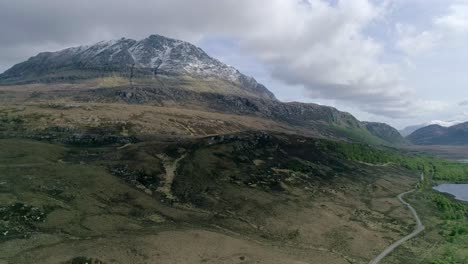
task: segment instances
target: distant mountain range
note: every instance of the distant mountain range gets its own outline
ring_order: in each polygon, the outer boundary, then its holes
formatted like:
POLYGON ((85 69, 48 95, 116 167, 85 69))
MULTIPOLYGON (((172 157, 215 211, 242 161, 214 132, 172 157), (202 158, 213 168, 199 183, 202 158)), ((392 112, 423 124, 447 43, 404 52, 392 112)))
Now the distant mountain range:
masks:
POLYGON ((272 92, 252 78, 208 55, 201 49, 187 42, 164 37, 159 35, 152 35, 142 40, 136 40, 124 38, 116 40, 99 42, 93 45, 70 48, 56 52, 44 52, 12 67, 0 75, 0 85, 13 86, 41 83, 49 88, 56 84, 73 84, 74 89, 51 91, 34 94, 35 98, 51 99, 66 98, 72 101, 101 102, 123 102, 129 104, 147 104, 166 107, 174 107, 257 117, 280 122, 300 131, 328 138, 339 138, 375 144, 401 144, 406 141, 394 128, 382 123, 361 122, 350 114, 331 107, 304 103, 284 103, 277 100, 272 92))
POLYGON ((402 136, 406 137, 408 136, 417 130, 424 127, 432 125, 438 125, 444 127, 449 127, 458 124, 462 123, 462 121, 454 120, 450 121, 434 120, 433 121, 427 122, 423 124, 415 125, 406 127, 403 129, 399 131, 402 136))
POLYGON ((448 127, 445 127, 437 124, 424 127, 417 130, 407 137, 407 138, 411 143, 419 145, 468 145, 468 122, 459 124, 448 127))

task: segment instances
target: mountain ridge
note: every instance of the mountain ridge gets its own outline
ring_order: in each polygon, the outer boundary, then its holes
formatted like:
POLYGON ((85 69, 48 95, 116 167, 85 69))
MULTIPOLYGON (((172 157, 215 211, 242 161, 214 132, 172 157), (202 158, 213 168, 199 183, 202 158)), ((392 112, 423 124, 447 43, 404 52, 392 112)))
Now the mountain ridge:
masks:
POLYGON ((401 142, 394 129, 387 125, 380 125, 381 129, 373 129, 370 124, 362 123, 350 114, 331 107, 314 104, 280 102, 266 87, 235 69, 211 57, 201 49, 190 43, 157 35, 152 35, 140 41, 125 38, 65 49, 57 52, 44 52, 14 66, 0 75, 0 84, 15 89, 14 85, 33 83, 42 83, 43 92, 39 86, 34 86, 28 96, 30 100, 54 100, 59 99, 95 103, 115 103, 138 104, 199 110, 257 117, 297 128, 301 131, 308 130, 327 138, 342 138, 374 144, 392 144, 401 142), (60 83, 71 84, 70 89, 62 89, 60 83))
POLYGON ((400 130, 399 131, 402 136, 406 137, 408 136, 417 130, 424 127, 432 125, 439 125, 443 127, 449 127, 458 124, 463 123, 462 121, 456 120, 447 121, 437 120, 433 120, 422 124, 416 125, 408 126, 400 130))
POLYGON ((468 122, 464 122, 459 124, 448 127, 444 127, 440 125, 433 125, 427 126, 417 130, 407 137, 408 140, 417 145, 468 145, 468 122))

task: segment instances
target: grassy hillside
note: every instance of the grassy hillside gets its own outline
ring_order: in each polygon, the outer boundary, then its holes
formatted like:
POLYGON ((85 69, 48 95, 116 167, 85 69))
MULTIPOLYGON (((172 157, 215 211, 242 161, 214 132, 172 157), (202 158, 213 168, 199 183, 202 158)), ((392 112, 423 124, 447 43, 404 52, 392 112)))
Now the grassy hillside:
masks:
POLYGON ((389 143, 397 145, 407 144, 408 143, 404 137, 394 128, 384 123, 370 122, 363 122, 363 123, 369 132, 373 135, 389 143))
POLYGON ((397 193, 410 187, 417 180, 417 176, 395 167, 364 166, 355 162, 346 160, 324 148, 330 142, 294 136, 248 133, 229 136, 210 137, 200 140, 187 139, 183 140, 164 139, 128 145, 101 143, 92 145, 60 145, 20 139, 0 139, 0 172, 1 176, 0 231, 4 234, 0 239, 0 259, 16 263, 29 263, 33 260, 54 263, 93 258, 106 262, 116 259, 140 262, 144 259, 155 260, 154 249, 151 244, 164 245, 166 235, 185 242, 192 251, 169 253, 162 248, 156 249, 163 263, 219 263, 220 258, 234 260, 243 257, 250 261, 271 260, 267 263, 293 263, 312 259, 327 263, 344 263, 348 260, 363 264, 383 247, 409 230, 411 219, 404 209, 398 209, 397 193), (206 254, 203 261, 189 252, 210 251, 210 246, 199 249, 194 234, 211 246, 222 240, 230 245, 206 254), (143 255, 136 255, 123 247, 133 248, 143 255), (379 202, 387 201, 391 204, 381 207, 379 202), (246 244, 255 250, 247 250, 241 246, 246 244))
POLYGON ((342 137, 350 140, 354 142, 358 142, 365 143, 373 145, 389 145, 390 143, 374 135, 367 130, 363 128, 350 128, 339 126, 332 126, 333 130, 337 132, 337 134, 342 136, 342 137))
MULTIPOLYGON (((270 259, 269 263, 293 263, 312 259, 325 263, 365 263, 394 241, 410 232, 413 222, 410 214, 396 199, 397 194, 412 188, 417 181, 421 170, 434 174, 434 180, 451 179, 459 174, 452 172, 462 168, 457 164, 422 156, 407 155, 393 150, 377 149, 371 146, 282 134, 248 132, 236 134, 213 136, 200 139, 162 138, 128 144, 116 142, 96 141, 90 146, 86 138, 77 138, 73 144, 62 145, 13 138, 0 140, 0 173, 2 177, 0 207, 1 255, 3 259, 17 263, 28 263, 38 259, 50 263, 92 258, 107 262, 114 258, 138 262, 146 258, 152 260, 162 257, 164 264, 176 260, 180 263, 219 263, 220 258, 233 260, 241 257, 254 261, 270 259), (151 244, 163 245, 165 235, 185 242, 193 250, 176 253, 159 251, 160 257, 153 255, 151 244), (228 252, 223 248, 206 254, 203 262, 189 252, 198 251, 211 252, 210 246, 199 249, 194 234, 212 246, 224 239, 233 249, 228 252), (247 251, 239 246, 246 243, 257 250, 247 251), (120 250, 130 246, 143 255, 135 255, 132 251, 120 250)), ((463 260, 465 238, 464 225, 466 206, 426 189, 422 189, 412 199, 424 215, 423 221, 434 224, 431 230, 436 238, 422 236, 422 246, 434 239, 444 247, 424 259, 424 263, 437 263, 450 260, 446 252, 454 251, 454 260, 463 260)), ((408 263, 411 255, 397 253, 399 261, 388 263, 408 263)), ((421 187, 430 187, 430 182, 426 181, 421 187)), ((414 246, 416 257, 421 252, 414 246)))
POLYGON ((61 129, 80 129, 92 126, 114 126, 119 123, 128 125, 129 134, 150 134, 180 136, 202 136, 237 132, 256 129, 280 132, 288 132, 310 136, 353 141, 376 145, 395 144, 389 138, 376 133, 372 134, 365 126, 350 114, 331 107, 314 104, 296 103, 283 103, 278 101, 261 99, 247 94, 228 83, 220 83, 216 80, 196 80, 192 78, 159 77, 155 80, 136 79, 131 86, 120 77, 113 76, 74 83, 34 84, 10 86, 0 86, 0 93, 4 94, 0 99, 3 104, 0 108, 2 126, 20 130, 27 126, 26 131, 42 130, 54 127, 61 129), (13 126, 13 120, 23 120, 13 126))

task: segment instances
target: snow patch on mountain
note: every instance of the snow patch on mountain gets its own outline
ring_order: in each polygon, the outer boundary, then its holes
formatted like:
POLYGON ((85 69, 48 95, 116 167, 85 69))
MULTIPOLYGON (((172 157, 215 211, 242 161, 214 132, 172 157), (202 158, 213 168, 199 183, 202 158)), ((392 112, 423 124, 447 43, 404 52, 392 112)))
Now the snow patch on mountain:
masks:
POLYGON ((432 125, 439 125, 443 127, 450 127, 464 122, 462 121, 457 120, 447 121, 437 120, 433 120, 431 121, 426 123, 425 126, 432 125))
POLYGON ((99 57, 106 57, 105 61, 110 64, 123 62, 121 56, 127 55, 130 59, 129 61, 124 61, 124 63, 132 65, 138 68, 146 68, 171 73, 182 73, 190 75, 195 75, 203 77, 217 77, 235 83, 239 83, 243 80, 252 79, 254 78, 243 76, 238 70, 219 61, 209 56, 201 49, 187 42, 167 38, 157 35, 153 35, 145 39, 138 41, 123 38, 119 40, 103 41, 91 46, 83 46, 72 48, 62 51, 62 53, 74 53, 73 55, 80 58, 102 61, 99 57))
POLYGON ((120 73, 124 76, 136 69, 135 73, 141 76, 158 75, 183 76, 190 76, 203 79, 215 79, 227 81, 245 90, 251 94, 270 99, 275 99, 274 95, 254 79, 241 73, 233 67, 227 65, 208 55, 201 49, 187 42, 156 35, 152 35, 144 39, 138 40, 123 38, 117 40, 103 41, 92 45, 75 47, 56 52, 49 52, 41 53, 25 62, 15 65, 0 76, 0 80, 12 82, 28 78, 34 80, 53 72, 56 77, 55 72, 68 73, 69 75, 62 78, 76 78, 73 74, 77 71, 84 70, 89 73, 94 72, 101 76, 107 73, 120 73))

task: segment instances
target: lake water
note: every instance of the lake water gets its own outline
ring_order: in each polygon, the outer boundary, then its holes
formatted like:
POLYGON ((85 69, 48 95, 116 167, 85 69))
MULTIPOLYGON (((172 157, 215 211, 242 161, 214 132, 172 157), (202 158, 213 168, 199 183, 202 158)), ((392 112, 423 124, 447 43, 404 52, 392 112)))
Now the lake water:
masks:
POLYGON ((456 199, 464 201, 468 201, 468 184, 442 184, 440 185, 433 188, 439 192, 448 193, 453 195, 457 198, 456 199))

